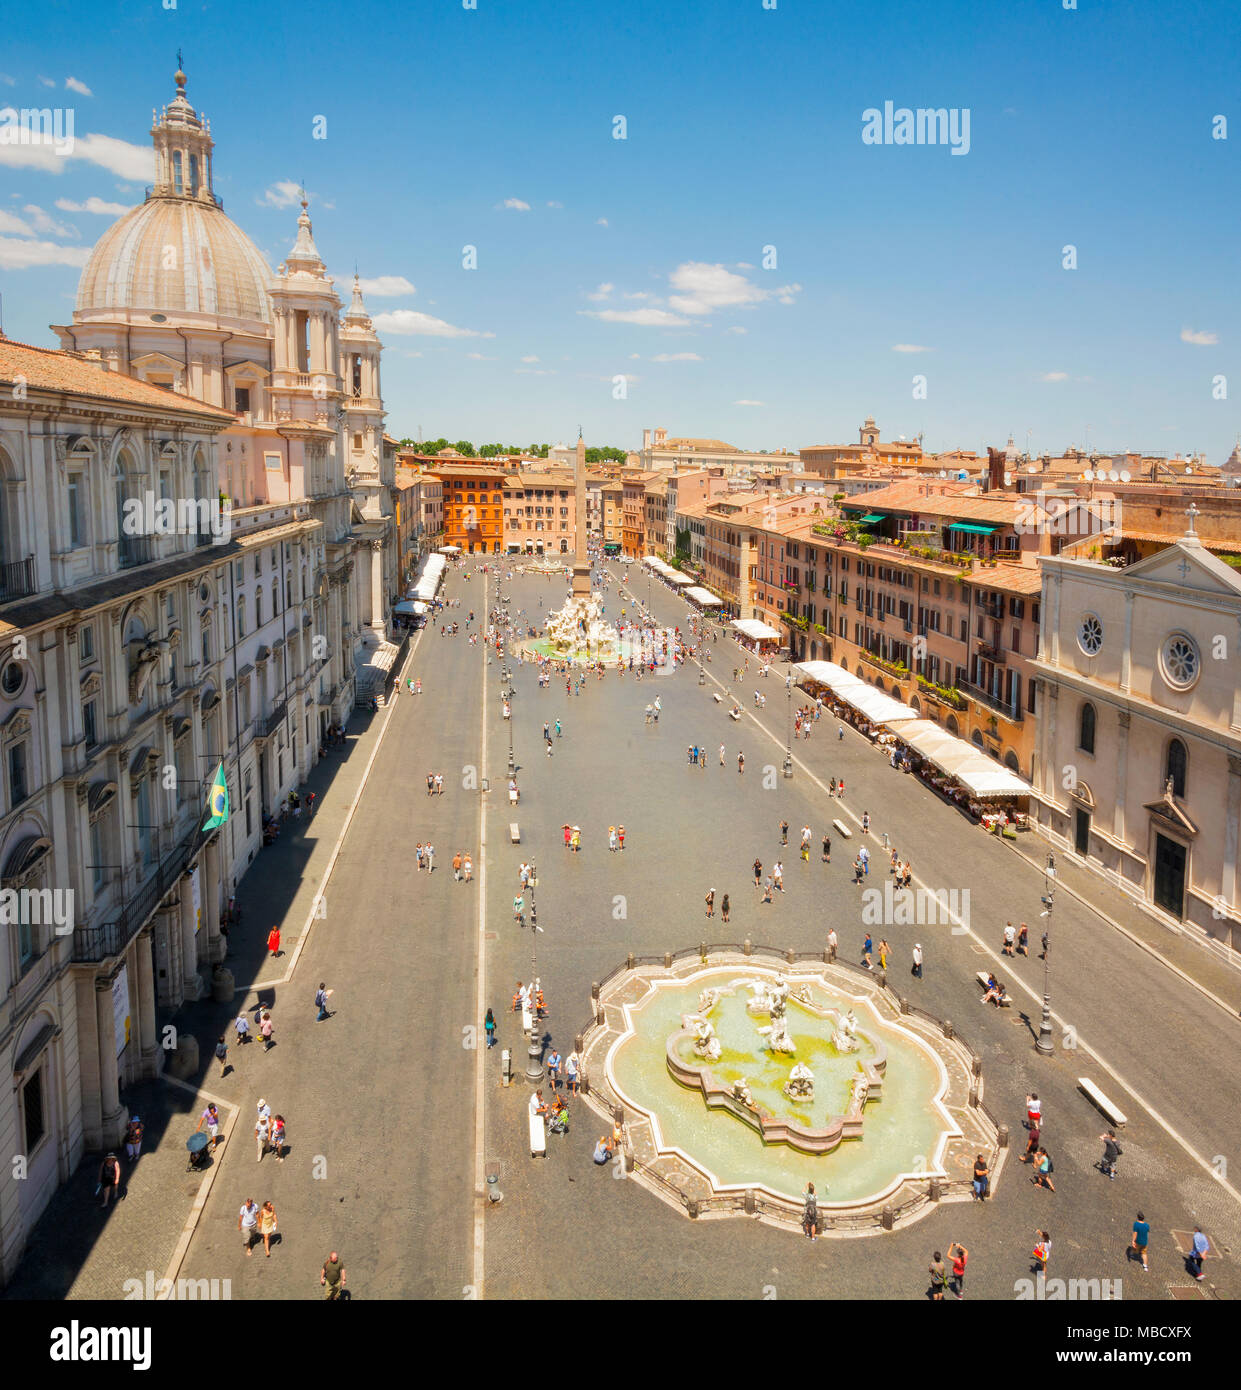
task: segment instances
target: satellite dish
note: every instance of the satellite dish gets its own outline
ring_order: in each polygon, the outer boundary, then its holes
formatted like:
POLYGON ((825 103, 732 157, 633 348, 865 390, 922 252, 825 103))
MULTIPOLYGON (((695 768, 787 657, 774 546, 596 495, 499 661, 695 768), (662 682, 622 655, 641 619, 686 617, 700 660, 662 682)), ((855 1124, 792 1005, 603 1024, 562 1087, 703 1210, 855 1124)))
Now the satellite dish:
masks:
POLYGON ((1039 472, 1039 467, 1035 464, 1030 464, 1027 468, 1027 472, 1031 474, 1035 474, 1039 472))
POLYGON ((1191 474, 1193 471, 1192 467, 1187 466, 1185 469, 1185 474, 1191 474))
POLYGON ((1086 481, 1093 481, 1095 475, 1093 469, 1086 469, 1082 476, 1086 481))
POLYGON ((1131 473, 1127 470, 1122 470, 1120 473, 1120 481, 1127 483, 1131 480, 1131 473))
POLYGON ((947 472, 944 470, 940 470, 939 475, 940 479, 947 479, 947 472))

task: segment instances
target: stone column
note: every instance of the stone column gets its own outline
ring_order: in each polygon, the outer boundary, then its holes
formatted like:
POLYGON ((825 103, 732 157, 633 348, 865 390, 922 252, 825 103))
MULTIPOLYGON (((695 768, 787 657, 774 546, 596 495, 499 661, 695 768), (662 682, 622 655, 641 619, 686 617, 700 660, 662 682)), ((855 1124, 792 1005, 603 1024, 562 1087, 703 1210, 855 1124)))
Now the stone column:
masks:
POLYGON ((383 551, 383 540, 371 541, 370 552, 371 586, 371 610, 370 627, 381 633, 387 633, 384 618, 383 551))
POLYGON ((99 1037, 95 998, 95 976, 84 971, 76 973, 75 983, 79 1071, 81 1091, 81 1120, 86 1148, 95 1149, 102 1147, 102 1113, 99 1088, 99 1037))
POLYGON ((1128 755, 1128 745, 1131 717, 1130 712, 1122 710, 1118 715, 1117 778, 1115 800, 1113 810, 1113 836, 1123 844, 1125 837, 1128 755))
POLYGON ((1227 755, 1228 789, 1226 803, 1224 852, 1221 873, 1221 891, 1230 910, 1236 912, 1238 885, 1238 827, 1241 814, 1241 756, 1227 755))
POLYGON ((173 993, 173 980, 180 977, 174 973, 174 965, 167 919, 165 914, 157 913, 152 921, 151 927, 157 1004, 173 1009, 181 1000, 173 993))
POLYGON ((1131 672, 1131 649, 1134 596, 1132 589, 1127 589, 1125 595, 1124 631, 1121 652, 1120 687, 1122 691, 1128 692, 1130 688, 1131 672))
POLYGON ((202 996, 203 982, 197 970, 198 960, 198 946, 193 902, 189 875, 183 875, 178 884, 179 900, 179 919, 182 941, 182 995, 185 1000, 196 1000, 202 996))
POLYGON ((101 1116, 100 1145, 105 1149, 118 1145, 124 1132, 124 1113, 119 1100, 119 1081, 111 979, 101 980, 96 976, 95 984, 96 1026, 99 1054, 99 1100, 101 1116))
POLYGON ((158 1076, 161 1070, 161 1050, 156 1021, 152 930, 148 927, 139 933, 135 946, 136 968, 136 1014, 138 1022, 138 1040, 141 1047, 138 1064, 139 1076, 145 1080, 158 1076))

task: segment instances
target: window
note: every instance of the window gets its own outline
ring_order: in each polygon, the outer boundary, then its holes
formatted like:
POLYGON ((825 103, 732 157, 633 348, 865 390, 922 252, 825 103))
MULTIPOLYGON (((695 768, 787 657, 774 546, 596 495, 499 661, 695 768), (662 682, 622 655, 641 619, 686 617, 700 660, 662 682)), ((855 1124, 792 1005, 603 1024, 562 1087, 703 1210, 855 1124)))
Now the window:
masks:
POLYGON ((212 659, 211 654, 211 634, 210 625, 202 627, 201 636, 202 662, 204 666, 210 665, 212 659))
POLYGON ((250 412, 251 408, 251 396, 250 387, 234 386, 234 407, 236 412, 243 414, 250 412))
POLYGON ((1160 654, 1160 665, 1165 681, 1176 690, 1187 690, 1197 682, 1201 666, 1199 652, 1196 642, 1187 633, 1177 632, 1165 639, 1160 654))
POLYGON ((172 157, 173 182, 175 194, 181 195, 184 191, 182 160, 182 151, 174 151, 172 157))
POLYGON ((93 891, 97 894, 102 891, 106 874, 104 840, 103 812, 90 823, 90 836, 91 870, 93 891))
POLYGON ((1080 623, 1078 633, 1078 642, 1081 649, 1087 656, 1093 656, 1101 649, 1103 638, 1103 631, 1100 619, 1096 615, 1088 613, 1084 615, 1080 623))
POLYGON ((1078 749, 1092 755, 1095 751, 1096 713, 1093 706, 1089 703, 1083 703, 1079 716, 1079 726, 1078 749))
POLYGON ((262 626, 263 622, 263 594, 261 589, 257 589, 255 596, 255 622, 256 630, 262 626))
POLYGON ((97 746, 98 742, 96 712, 96 702, 92 700, 83 704, 83 723, 85 740, 89 749, 97 746))
POLYGON ((13 661, 6 664, 0 674, 0 688, 6 696, 13 697, 22 689, 25 681, 25 669, 22 663, 17 661, 13 661))
POLYGON ((8 753, 9 799, 10 806, 16 806, 28 797, 27 766, 27 756, 26 743, 22 741, 11 746, 8 753))
POLYGON ((236 636, 241 639, 245 634, 245 595, 239 595, 236 600, 236 613, 237 623, 236 636))
POLYGON ((361 452, 363 445, 363 437, 361 433, 354 433, 352 439, 353 452, 361 452))
POLYGON ((1177 797, 1184 798, 1186 793, 1187 753, 1185 745, 1180 739, 1174 738, 1169 742, 1165 765, 1165 787, 1170 781, 1172 793, 1177 797))
POLYGON ((68 523, 70 548, 76 549, 84 544, 84 509, 83 504, 86 494, 85 478, 83 474, 70 474, 68 480, 68 523))
POLYGON ((92 625, 85 625, 79 630, 79 643, 80 659, 83 663, 94 658, 94 630, 92 625))
POLYGON ((22 1111, 24 1126, 24 1152, 28 1156, 32 1153, 46 1133, 42 1076, 42 1067, 26 1080, 22 1088, 22 1111))

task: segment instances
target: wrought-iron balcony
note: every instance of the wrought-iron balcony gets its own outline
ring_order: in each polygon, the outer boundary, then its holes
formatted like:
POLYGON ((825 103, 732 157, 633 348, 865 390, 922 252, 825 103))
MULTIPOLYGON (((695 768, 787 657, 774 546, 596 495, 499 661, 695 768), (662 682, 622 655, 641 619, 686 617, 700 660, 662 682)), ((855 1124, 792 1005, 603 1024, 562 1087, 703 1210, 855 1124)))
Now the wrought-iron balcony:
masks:
POLYGON ((118 542, 118 564, 121 569, 131 568, 151 562, 153 556, 153 538, 149 536, 141 536, 121 535, 118 542))
POLYGON ((8 562, 0 564, 0 603, 34 594, 36 588, 34 558, 32 556, 20 561, 8 562))

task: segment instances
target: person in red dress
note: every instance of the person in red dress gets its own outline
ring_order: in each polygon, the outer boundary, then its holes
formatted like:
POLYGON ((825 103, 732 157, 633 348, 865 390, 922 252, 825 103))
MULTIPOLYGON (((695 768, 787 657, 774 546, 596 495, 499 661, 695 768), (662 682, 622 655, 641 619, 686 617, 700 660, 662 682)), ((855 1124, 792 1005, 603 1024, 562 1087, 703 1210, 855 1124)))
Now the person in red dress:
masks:
POLYGON ((280 930, 278 926, 273 926, 267 940, 267 946, 273 957, 278 956, 280 952, 280 940, 281 942, 280 930))

